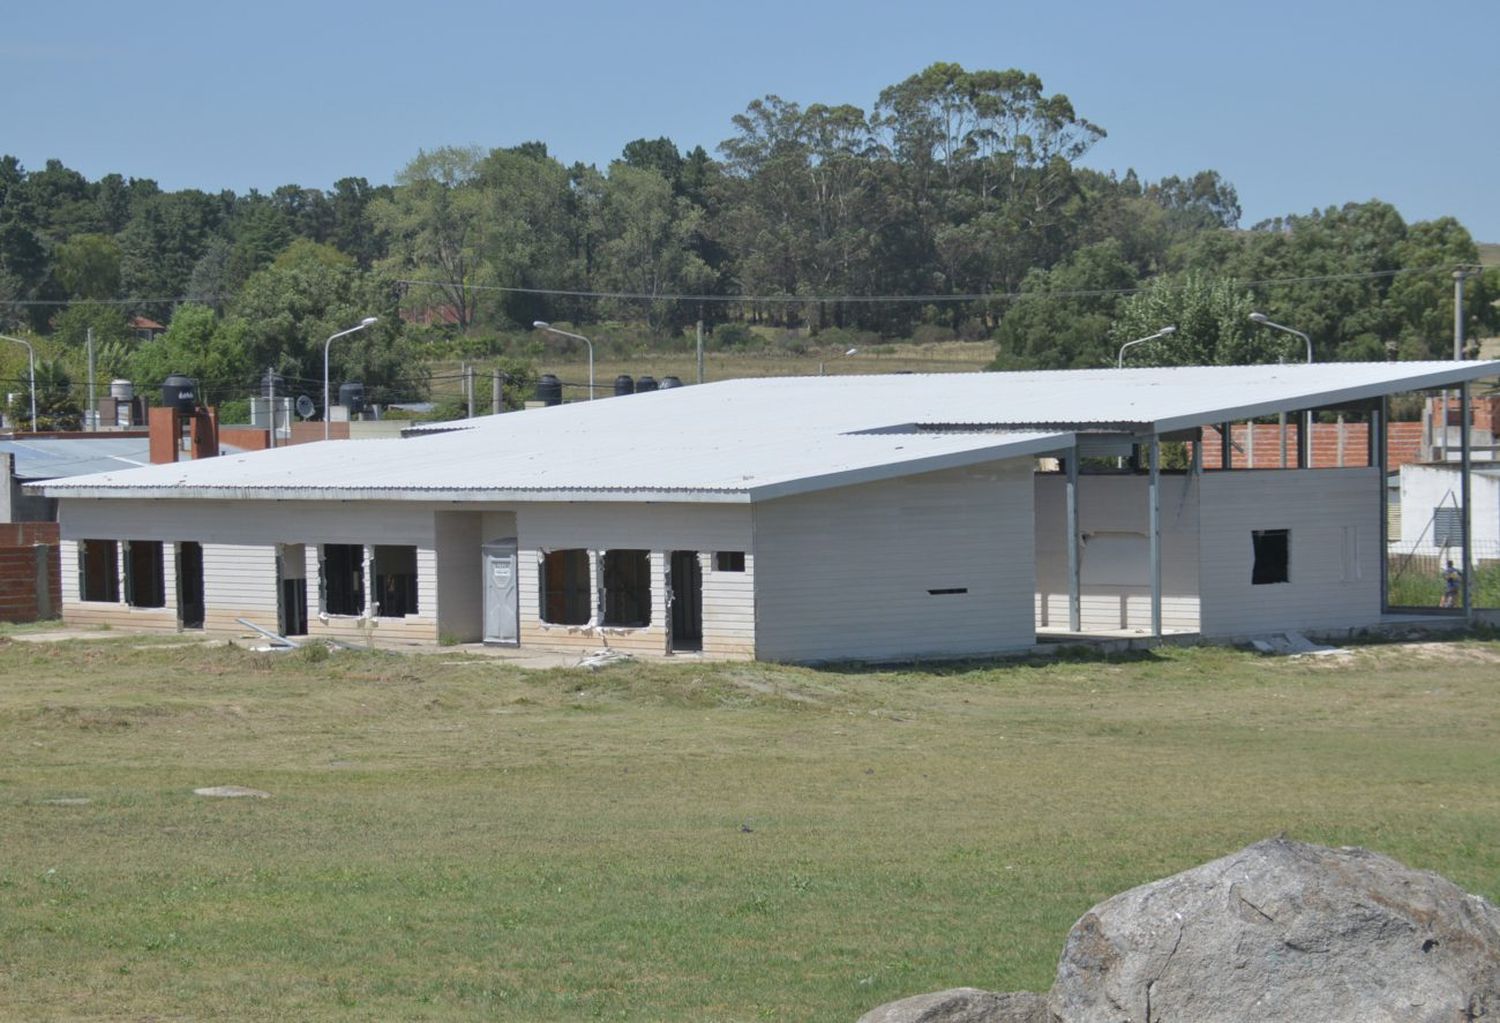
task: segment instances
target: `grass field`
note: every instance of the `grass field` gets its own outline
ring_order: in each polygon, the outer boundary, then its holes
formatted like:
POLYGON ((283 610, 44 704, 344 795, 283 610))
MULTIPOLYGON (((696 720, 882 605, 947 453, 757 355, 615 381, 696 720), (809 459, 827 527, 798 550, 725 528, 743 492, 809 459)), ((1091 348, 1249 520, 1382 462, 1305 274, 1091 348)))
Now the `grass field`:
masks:
POLYGON ((530 673, 447 650, 422 656, 340 652, 324 659, 117 636, 96 642, 28 643, 0 637, 0 1016, 8 1019, 623 1020, 848 1020, 892 997, 954 985, 1045 989, 1069 925, 1096 900, 1284 830, 1300 840, 1372 846, 1493 898, 1500 895, 1500 645, 1481 641, 1362 649, 1334 659, 1269 659, 1221 649, 1167 650, 1131 658, 913 671, 814 670, 760 665, 642 664, 530 673), (272 799, 210 800, 191 789, 226 783, 268 790, 272 799))
MULTIPOLYGON (((771 376, 841 375, 908 372, 917 373, 971 372, 983 369, 995 358, 995 344, 987 341, 944 341, 928 343, 892 343, 863 348, 848 356, 845 348, 813 348, 801 354, 768 350, 734 351, 705 352, 705 381, 771 376)), ((601 397, 612 395, 616 375, 665 377, 673 374, 687 384, 696 381, 696 354, 692 351, 645 351, 627 356, 600 353, 595 365, 596 394, 601 397)), ((587 394, 588 369, 586 352, 579 345, 575 351, 563 351, 536 359, 538 373, 554 373, 566 383, 565 399, 582 400, 587 394)), ((456 398, 463 388, 457 376, 461 362, 443 361, 432 364, 434 399, 456 398)), ((490 392, 490 382, 479 378, 476 389, 487 399, 490 392)), ((482 379, 487 363, 482 359, 475 359, 482 379)))

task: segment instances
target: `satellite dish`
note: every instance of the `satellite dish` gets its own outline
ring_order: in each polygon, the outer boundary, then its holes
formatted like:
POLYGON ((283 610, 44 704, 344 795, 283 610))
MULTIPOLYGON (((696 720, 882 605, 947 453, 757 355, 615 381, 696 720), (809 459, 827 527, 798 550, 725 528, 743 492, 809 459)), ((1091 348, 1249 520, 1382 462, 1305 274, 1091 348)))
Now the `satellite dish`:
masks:
POLYGON ((315 406, 311 398, 306 395, 301 395, 296 400, 295 405, 295 409, 298 415, 305 420, 311 417, 315 411, 315 406))

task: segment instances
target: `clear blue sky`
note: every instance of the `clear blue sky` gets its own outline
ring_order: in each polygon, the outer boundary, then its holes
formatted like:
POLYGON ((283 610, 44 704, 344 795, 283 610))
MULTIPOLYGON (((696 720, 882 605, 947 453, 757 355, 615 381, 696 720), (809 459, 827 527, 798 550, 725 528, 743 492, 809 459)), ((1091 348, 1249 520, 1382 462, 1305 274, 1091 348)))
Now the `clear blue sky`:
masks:
POLYGON ((1423 6, 1409 0, 1125 3, 1094 0, 1046 3, 1001 0, 709 3, 638 0, 634 3, 393 2, 105 3, 12 4, 0 42, 0 149, 37 168, 52 156, 94 178, 112 171, 155 179, 165 188, 269 190, 286 182, 325 188, 347 174, 385 183, 420 148, 451 144, 508 145, 539 138, 562 160, 607 164, 631 138, 669 135, 681 148, 713 147, 730 134, 730 117, 767 92, 792 100, 872 106, 879 91, 935 61, 1032 71, 1110 134, 1086 160, 1101 170, 1134 167, 1145 179, 1213 167, 1237 186, 1248 224, 1273 215, 1377 197, 1394 203, 1409 221, 1454 214, 1482 241, 1500 242, 1500 208, 1491 185, 1500 173, 1500 1, 1477 0, 1423 6))

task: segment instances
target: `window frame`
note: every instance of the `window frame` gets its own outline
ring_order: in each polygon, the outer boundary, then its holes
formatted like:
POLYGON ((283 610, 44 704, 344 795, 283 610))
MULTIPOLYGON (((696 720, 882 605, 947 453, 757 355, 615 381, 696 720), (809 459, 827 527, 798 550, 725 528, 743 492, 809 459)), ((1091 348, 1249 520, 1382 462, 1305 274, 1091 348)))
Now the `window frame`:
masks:
POLYGON ((77 542, 80 602, 117 604, 121 602, 121 587, 119 549, 119 541, 111 539, 84 539, 77 542), (92 594, 90 588, 91 578, 104 581, 103 596, 92 594), (97 563, 98 568, 90 568, 97 563))
POLYGON ((132 608, 146 610, 160 610, 166 608, 166 593, 164 563, 165 551, 162 541, 128 540, 124 542, 124 567, 122 592, 124 604, 132 608))
POLYGON ((604 550, 600 559, 599 588, 600 621, 603 626, 614 628, 649 628, 652 623, 653 580, 651 550, 628 547, 604 550))
POLYGON ((586 548, 560 548, 543 551, 538 561, 538 620, 547 625, 568 626, 588 625, 593 619, 594 607, 591 552, 586 548), (553 610, 560 611, 557 617, 548 617, 553 610))
MULTIPOLYGON (((341 543, 325 543, 319 545, 319 602, 321 612, 330 617, 343 617, 356 618, 364 615, 368 604, 366 589, 366 551, 364 545, 341 543), (348 573, 350 582, 355 584, 347 594, 352 600, 353 611, 332 609, 332 599, 336 592, 331 569, 329 553, 335 549, 341 552, 358 552, 357 571, 352 571, 343 563, 331 566, 340 570, 340 574, 348 573)), ((338 586, 337 595, 341 597, 345 596, 344 587, 338 586)))
POLYGON ((1271 529, 1252 530, 1252 553, 1251 582, 1252 586, 1286 584, 1291 583, 1292 537, 1290 528, 1275 528, 1271 529), (1281 557, 1275 557, 1277 547, 1281 547, 1281 557))

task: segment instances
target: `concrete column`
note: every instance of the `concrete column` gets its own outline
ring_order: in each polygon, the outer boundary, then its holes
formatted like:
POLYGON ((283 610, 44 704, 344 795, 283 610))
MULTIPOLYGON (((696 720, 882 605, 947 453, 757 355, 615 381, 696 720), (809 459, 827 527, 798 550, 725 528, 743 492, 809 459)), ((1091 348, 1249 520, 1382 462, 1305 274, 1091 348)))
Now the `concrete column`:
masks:
POLYGON ((1075 632, 1081 631, 1081 593, 1080 580, 1078 487, 1079 483, 1079 447, 1075 436, 1073 446, 1066 460, 1067 479, 1066 494, 1068 597, 1069 630, 1075 632))
POLYGON ((1162 622, 1160 506, 1159 476, 1160 472, 1160 444, 1158 435, 1154 433, 1150 436, 1149 451, 1150 466, 1149 479, 1149 545, 1151 592, 1150 600, 1151 610, 1151 633, 1159 639, 1163 635, 1162 622))

